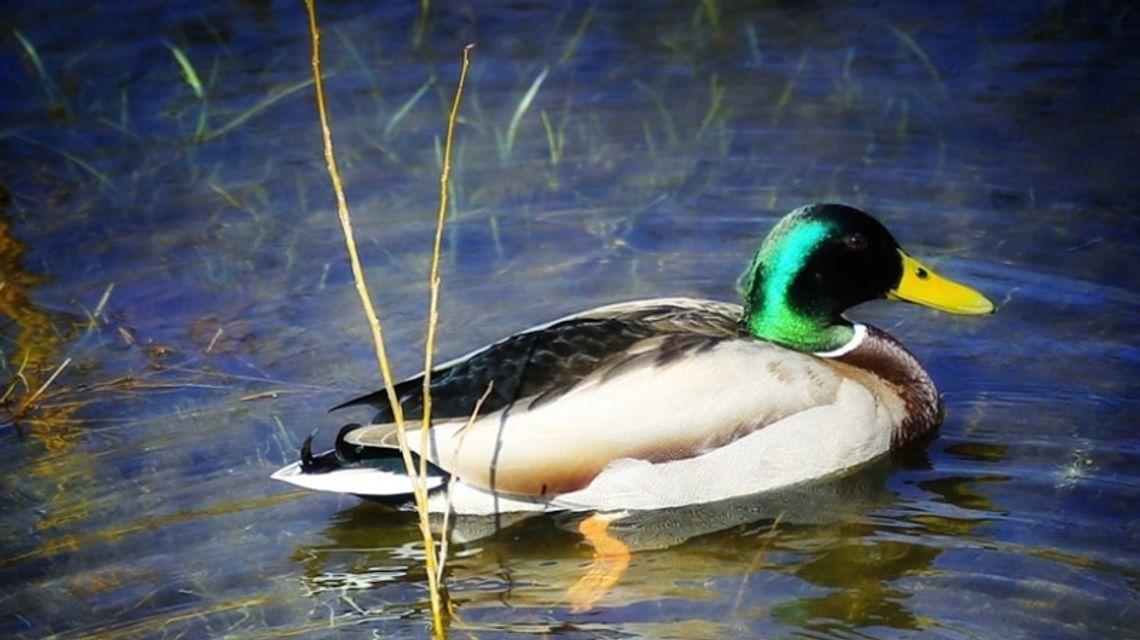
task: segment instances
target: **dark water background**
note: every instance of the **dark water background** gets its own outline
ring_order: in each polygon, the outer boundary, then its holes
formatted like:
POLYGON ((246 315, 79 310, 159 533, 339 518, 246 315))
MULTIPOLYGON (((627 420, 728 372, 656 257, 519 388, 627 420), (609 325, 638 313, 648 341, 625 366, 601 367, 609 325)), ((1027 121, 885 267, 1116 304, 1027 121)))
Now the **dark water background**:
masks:
MULTIPOLYGON (((565 591, 585 572, 591 553, 565 516, 463 525, 492 534, 459 547, 445 578, 459 615, 452 636, 904 638, 1126 638, 1140 635, 1137 505, 1140 282, 1140 11, 1126 2, 936 3, 706 2, 433 4, 425 20, 419 3, 322 3, 324 62, 338 153, 368 270, 398 373, 412 375, 422 360, 428 258, 438 186, 439 147, 463 44, 477 42, 456 154, 455 195, 445 241, 440 355, 449 357, 532 324, 604 302, 668 294, 734 299, 735 280, 774 218, 797 205, 825 199, 860 205, 880 217, 912 253, 990 295, 1002 308, 993 318, 962 318, 902 305, 873 304, 855 314, 892 331, 920 356, 945 394, 950 413, 938 440, 810 492, 658 514, 627 523, 619 531, 640 551, 620 583, 592 611, 571 612, 565 591)), ((376 384, 375 364, 351 280, 321 155, 303 4, 290 2, 16 3, 0 15, 0 388, 11 413, 68 362, 17 423, 1 421, 0 634, 5 637, 428 637, 421 548, 412 517, 348 498, 299 492, 267 480, 315 427, 326 442, 344 418, 324 409, 376 384), (201 97, 181 73, 175 50, 195 67, 201 97)))

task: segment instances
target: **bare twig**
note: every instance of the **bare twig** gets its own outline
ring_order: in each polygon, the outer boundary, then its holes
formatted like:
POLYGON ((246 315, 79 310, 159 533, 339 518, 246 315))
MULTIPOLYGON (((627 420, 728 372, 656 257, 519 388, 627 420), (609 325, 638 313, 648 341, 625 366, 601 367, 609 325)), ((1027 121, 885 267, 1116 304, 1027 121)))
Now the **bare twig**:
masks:
POLYGON ((777 535, 777 529, 783 518, 785 512, 780 512, 773 521, 767 534, 760 548, 754 555, 748 567, 744 573, 736 596, 732 610, 734 616, 742 602, 743 595, 746 589, 751 574, 760 564, 777 535))
POLYGON ((68 357, 61 363, 41 386, 32 394, 22 399, 14 413, 18 416, 23 414, 46 390, 70 363, 72 358, 68 357))
MULTIPOLYGON (((442 523, 441 534, 441 542, 438 569, 441 581, 444 567, 448 556, 449 546, 449 535, 450 517, 452 510, 452 492, 457 475, 453 472, 448 479, 447 494, 447 500, 442 523)), ((493 379, 476 403, 466 423, 456 434, 459 439, 452 456, 452 469, 456 468, 459 453, 463 445, 467 432, 480 413, 483 404, 493 389, 493 379)))
MULTIPOLYGON (((440 181, 440 196, 429 281, 430 296, 423 379, 423 411, 421 427, 420 465, 418 471, 418 479, 414 486, 421 530, 426 544, 430 545, 432 540, 426 484, 429 434, 432 410, 431 382, 435 341, 438 325, 438 303, 440 283, 439 267, 441 259, 442 236, 448 207, 451 164, 454 134, 470 62, 470 52, 474 45, 469 44, 464 48, 462 65, 454 99, 448 119, 440 181)), ((435 549, 432 545, 427 551, 426 562, 431 592, 434 624, 437 636, 444 637, 442 618, 443 605, 438 586, 442 583, 443 562, 437 559, 435 549)), ((447 532, 445 528, 441 535, 442 539, 441 546, 446 545, 447 532)), ((481 400, 474 409, 477 414, 481 400)))
POLYGON ((112 293, 115 287, 115 283, 111 281, 105 289, 90 317, 89 322, 89 328, 95 326, 98 322, 99 317, 103 315, 105 311, 112 293))
POLYGON ((434 635, 438 638, 446 638, 443 616, 444 610, 435 544, 430 525, 426 479, 427 437, 431 414, 430 391, 431 366, 438 315, 439 267, 443 226, 447 205, 453 135, 469 64, 470 45, 464 49, 462 69, 453 106, 448 120, 447 141, 441 180, 441 197, 431 272, 431 295, 424 375, 424 411, 421 425, 422 445, 419 469, 415 464, 408 444, 404 414, 395 390, 395 384, 383 339, 382 327, 370 296, 357 250, 351 223, 351 217, 335 157, 320 68, 320 38, 314 0, 304 0, 308 14, 312 48, 312 69, 327 168, 337 200, 337 208, 357 291, 370 327, 380 371, 395 423, 402 458, 413 485, 413 490, 424 547, 434 635))
POLYGON ((223 328, 219 326, 210 341, 205 350, 205 354, 210 354, 218 341, 223 334, 223 328))
POLYGON ((428 432, 431 423, 432 405, 431 391, 432 369, 438 323, 438 303, 440 283, 439 269, 443 232, 448 207, 451 166, 454 132, 469 66, 469 54, 474 45, 468 43, 463 52, 463 63, 452 108, 449 114, 440 179, 440 196, 429 283, 430 294, 428 326, 425 350, 423 385, 423 427, 421 431, 421 443, 420 474, 426 476, 426 455, 428 444, 428 432))

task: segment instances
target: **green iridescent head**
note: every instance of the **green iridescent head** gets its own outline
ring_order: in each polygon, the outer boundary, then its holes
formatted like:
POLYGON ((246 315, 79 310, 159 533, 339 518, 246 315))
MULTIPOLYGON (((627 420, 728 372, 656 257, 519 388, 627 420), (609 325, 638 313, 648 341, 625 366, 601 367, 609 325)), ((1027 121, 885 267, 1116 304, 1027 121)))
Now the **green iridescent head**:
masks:
POLYGON ((822 352, 837 349, 852 339, 855 330, 841 314, 849 308, 872 299, 889 298, 910 301, 955 313, 980 314, 994 311, 992 303, 974 290, 942 278, 903 252, 889 232, 876 219, 857 209, 839 204, 818 204, 797 208, 778 222, 761 245, 746 275, 744 301, 744 323, 752 335, 802 351, 822 352))

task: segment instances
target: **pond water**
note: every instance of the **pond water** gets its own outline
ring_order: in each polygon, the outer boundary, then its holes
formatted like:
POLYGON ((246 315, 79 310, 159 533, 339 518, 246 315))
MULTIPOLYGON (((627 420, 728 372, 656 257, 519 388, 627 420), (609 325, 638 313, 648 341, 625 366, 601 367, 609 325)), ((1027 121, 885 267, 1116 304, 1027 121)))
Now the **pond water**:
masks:
MULTIPOLYGON (((844 638, 1122 638, 1140 635, 1140 529, 1137 524, 1140 284, 1140 119, 1140 13, 1124 2, 1020 3, 727 3, 708 2, 428 4, 334 3, 319 7, 333 129, 357 234, 398 374, 411 375, 422 361, 430 246, 437 200, 440 142, 464 43, 477 43, 456 148, 453 204, 445 237, 440 356, 449 357, 544 320, 606 302, 669 294, 734 299, 736 280, 761 237, 781 213, 810 201, 841 200, 876 213, 913 254, 988 294, 1001 308, 995 317, 967 318, 880 302, 854 314, 891 331, 924 360, 950 411, 938 438, 825 485, 713 506, 646 514, 615 526, 636 552, 628 572, 592 609, 573 611, 566 591, 585 574, 592 555, 569 516, 463 521, 446 571, 455 637, 844 638)), ((429 637, 422 546, 413 516, 350 498, 298 491, 268 478, 315 428, 325 443, 345 419, 325 409, 379 383, 369 337, 353 286, 324 166, 312 92, 305 7, 294 2, 19 3, 0 22, 0 390, 11 418, 0 421, 2 526, 0 634, 6 637, 429 637)))

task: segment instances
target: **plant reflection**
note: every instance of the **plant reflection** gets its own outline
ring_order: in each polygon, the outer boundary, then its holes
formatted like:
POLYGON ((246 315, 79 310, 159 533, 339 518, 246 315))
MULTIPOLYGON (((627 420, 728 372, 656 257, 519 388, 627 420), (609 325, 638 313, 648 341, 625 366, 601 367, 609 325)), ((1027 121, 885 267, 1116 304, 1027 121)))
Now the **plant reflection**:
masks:
MULTIPOLYGON (((897 582, 930 573, 943 549, 918 533, 952 533, 961 537, 988 520, 985 514, 999 511, 973 485, 994 479, 961 477, 943 478, 917 483, 962 511, 951 516, 909 511, 900 507, 900 495, 888 487, 888 476, 902 464, 927 466, 912 457, 909 461, 881 460, 840 479, 767 495, 663 511, 636 512, 613 523, 609 532, 636 550, 629 571, 597 607, 623 611, 622 618, 659 620, 664 602, 713 602, 733 617, 772 616, 784 623, 820 632, 876 626, 917 631, 931 626, 907 607, 908 590, 897 582), (770 585, 779 575, 796 579, 802 596, 775 602, 765 600, 770 585)), ((564 513, 547 515, 513 514, 496 518, 459 518, 452 533, 458 545, 446 568, 452 601, 461 617, 476 626, 488 609, 510 608, 510 620, 524 627, 597 614, 571 611, 567 592, 588 570, 591 550, 575 532, 582 515, 564 513)), ((370 618, 425 606, 418 536, 411 513, 362 502, 337 513, 325 530, 326 544, 299 546, 292 555, 303 565, 302 580, 314 599, 348 598, 340 603, 341 616, 370 618)), ((492 616, 501 622, 503 610, 492 616)))

